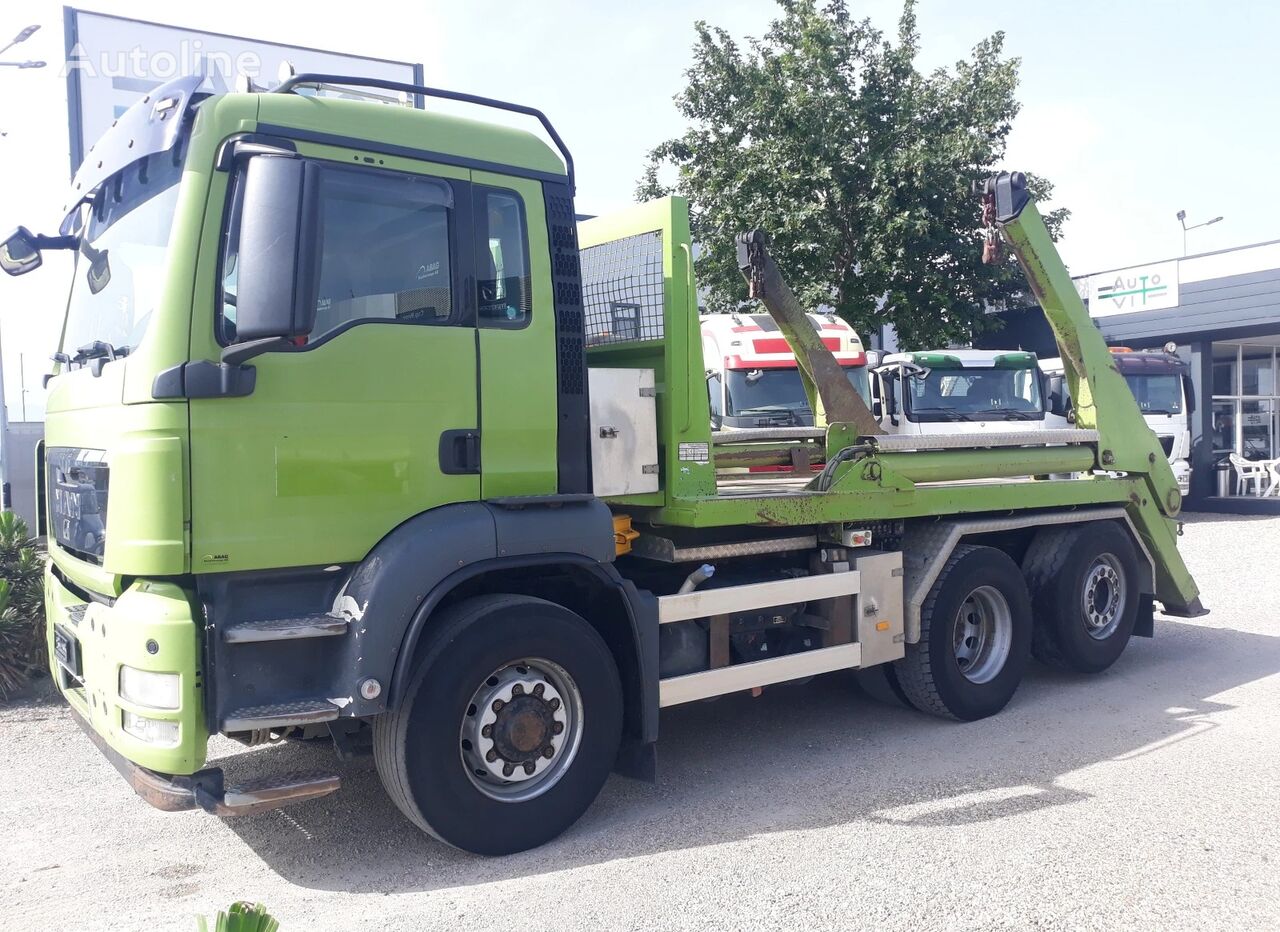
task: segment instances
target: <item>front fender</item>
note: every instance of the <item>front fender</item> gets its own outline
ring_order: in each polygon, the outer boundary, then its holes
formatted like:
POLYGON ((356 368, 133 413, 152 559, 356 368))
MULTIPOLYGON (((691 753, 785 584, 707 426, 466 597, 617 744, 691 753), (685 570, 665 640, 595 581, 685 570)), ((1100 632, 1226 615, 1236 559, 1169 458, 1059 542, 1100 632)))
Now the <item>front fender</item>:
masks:
POLYGON ((344 714, 363 716, 384 712, 395 693, 385 686, 402 680, 395 674, 407 665, 417 633, 430 609, 456 584, 500 560, 523 566, 572 558, 597 566, 611 563, 615 553, 611 512, 602 501, 586 496, 550 496, 542 500, 533 499, 447 505, 410 518, 382 539, 355 569, 335 600, 334 610, 350 618, 351 682, 361 683, 372 677, 385 687, 376 698, 368 701, 352 689, 351 701, 344 714))

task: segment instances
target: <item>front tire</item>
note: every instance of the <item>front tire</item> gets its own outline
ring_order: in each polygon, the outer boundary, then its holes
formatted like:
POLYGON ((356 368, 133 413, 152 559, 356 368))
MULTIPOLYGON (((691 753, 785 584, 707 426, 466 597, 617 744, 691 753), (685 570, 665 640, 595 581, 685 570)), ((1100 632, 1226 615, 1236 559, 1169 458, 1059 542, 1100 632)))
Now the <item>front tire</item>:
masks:
POLYGON ((1029 656, 1031 633, 1030 599, 1020 568, 1006 553, 992 547, 965 545, 956 547, 927 596, 921 610, 921 634, 919 643, 907 645, 905 658, 895 662, 896 679, 908 701, 921 711, 965 722, 992 716, 1008 703, 1022 679, 1029 656))
POLYGON ((1137 551, 1128 533, 1115 521, 1100 521, 1076 526, 1041 530, 1029 546, 1023 565, 1031 592, 1036 622, 1032 645, 1033 656, 1050 666, 1082 673, 1097 673, 1110 667, 1121 655, 1131 636, 1138 616, 1140 579, 1137 551))
POLYGON ((374 724, 375 762, 385 789, 403 813, 418 826, 448 844, 479 854, 501 856, 547 843, 574 823, 594 800, 612 768, 620 742, 623 700, 617 669, 606 643, 584 619, 559 605, 531 597, 496 595, 469 599, 445 611, 432 625, 432 633, 398 709, 379 717, 374 724))

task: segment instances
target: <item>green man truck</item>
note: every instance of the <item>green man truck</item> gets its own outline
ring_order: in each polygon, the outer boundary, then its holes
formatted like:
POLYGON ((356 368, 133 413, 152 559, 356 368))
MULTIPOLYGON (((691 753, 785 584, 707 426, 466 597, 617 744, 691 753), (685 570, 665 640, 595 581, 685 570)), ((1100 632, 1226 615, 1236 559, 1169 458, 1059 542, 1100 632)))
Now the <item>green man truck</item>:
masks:
POLYGON ((271 92, 202 95, 196 78, 165 84, 120 117, 78 169, 57 235, 18 229, 0 247, 0 268, 27 274, 49 249, 75 250, 75 271, 49 391, 43 461, 49 668, 76 721, 140 796, 158 808, 233 816, 316 798, 340 788, 335 773, 264 773, 236 784, 205 759, 210 734, 256 743, 328 735, 340 757, 370 748, 386 792, 410 821, 451 845, 490 855, 524 850, 557 836, 588 808, 610 772, 653 779, 661 708, 850 669, 924 712, 966 722, 996 713, 1011 700, 1031 656, 1083 674, 1109 667, 1133 635, 1152 636, 1154 611, 1188 617, 1204 611, 1176 547, 1180 498, 1170 467, 1081 303, 1018 173, 993 176, 979 190, 989 236, 1013 250, 1056 333, 1077 417, 1070 429, 885 437, 797 307, 759 231, 738 239, 742 272, 793 348, 818 411, 817 429, 711 433, 686 202, 672 197, 575 225, 573 159, 552 124, 534 108, 425 87, 333 75, 296 75, 271 92), (539 120, 547 136, 431 111, 300 93, 325 84, 443 98, 539 120), (742 474, 754 464, 796 466, 788 472, 742 474))

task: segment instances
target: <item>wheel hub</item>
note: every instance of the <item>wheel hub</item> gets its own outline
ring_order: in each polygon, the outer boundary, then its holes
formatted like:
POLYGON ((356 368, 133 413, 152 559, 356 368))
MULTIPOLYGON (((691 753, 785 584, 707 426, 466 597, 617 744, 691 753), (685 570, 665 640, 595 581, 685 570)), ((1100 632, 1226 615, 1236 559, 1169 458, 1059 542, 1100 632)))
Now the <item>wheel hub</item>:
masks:
POLYGON ((475 785, 494 798, 516 800, 538 795, 550 786, 571 760, 581 735, 581 703, 576 686, 565 670, 547 661, 520 661, 497 670, 480 685, 464 713, 460 740, 463 764, 475 785))
POLYGON ((981 586, 972 591, 962 603, 956 615, 953 632, 953 646, 955 659, 960 672, 972 682, 981 684, 994 679, 1002 670, 1010 652, 1012 641, 1012 614, 1004 595, 992 586, 981 586))
POLYGON ((1125 600, 1125 584, 1117 558, 1109 553, 1102 553, 1094 560, 1086 573, 1081 593, 1082 608, 1088 634, 1097 639, 1103 639, 1111 635, 1119 625, 1125 600))

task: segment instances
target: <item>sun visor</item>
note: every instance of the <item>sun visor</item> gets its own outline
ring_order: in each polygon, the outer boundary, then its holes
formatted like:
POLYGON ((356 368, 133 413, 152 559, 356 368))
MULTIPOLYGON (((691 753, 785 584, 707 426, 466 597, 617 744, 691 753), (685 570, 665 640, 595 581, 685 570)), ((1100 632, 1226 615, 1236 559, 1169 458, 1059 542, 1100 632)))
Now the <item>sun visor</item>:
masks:
POLYGON ((157 87, 127 110, 88 151, 84 161, 75 173, 64 212, 69 212, 102 182, 127 166, 146 157, 172 149, 181 136, 184 117, 203 80, 202 76, 192 75, 178 78, 157 87))

